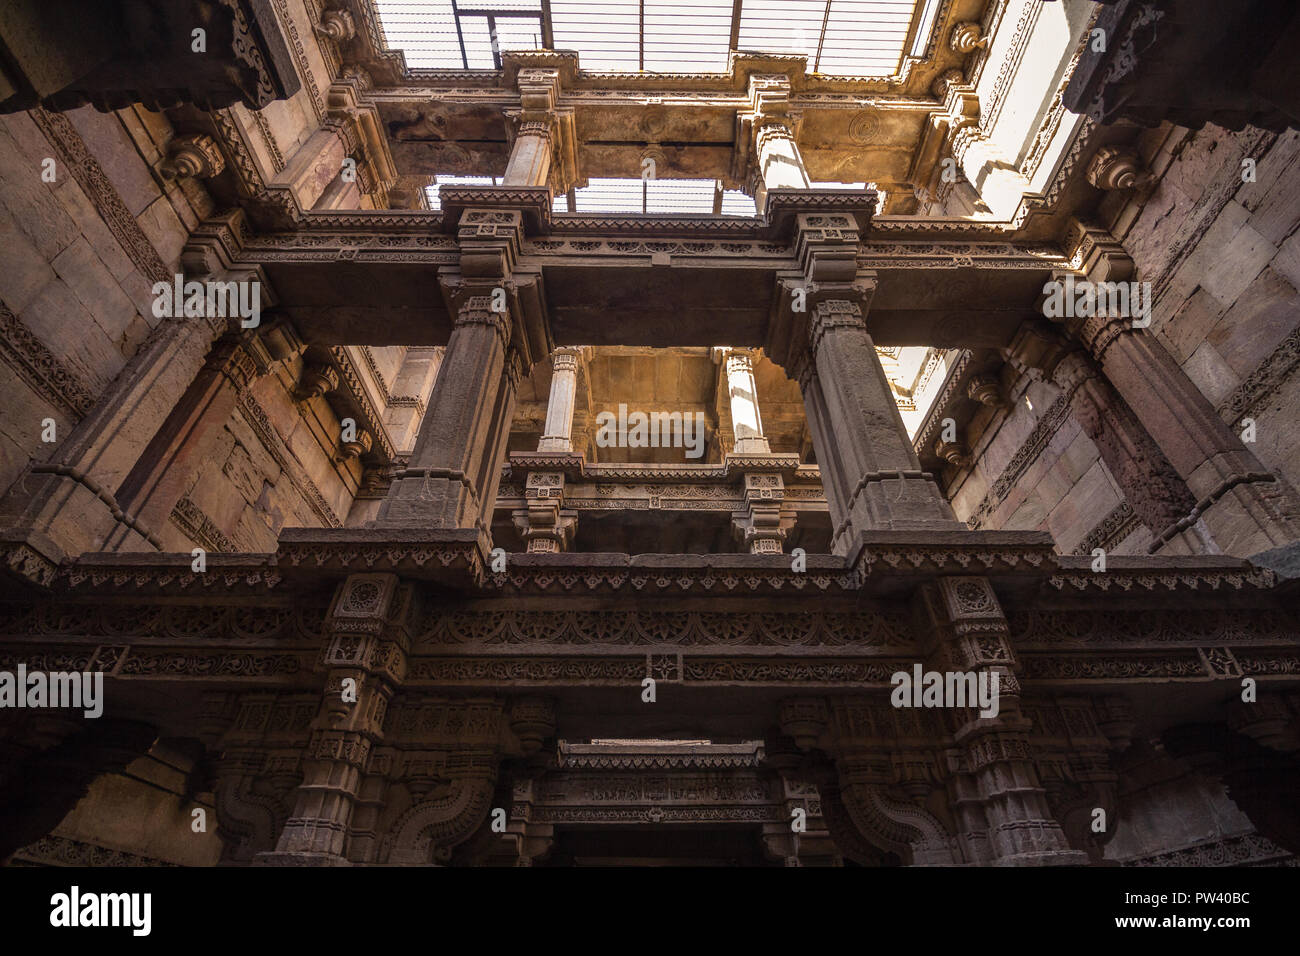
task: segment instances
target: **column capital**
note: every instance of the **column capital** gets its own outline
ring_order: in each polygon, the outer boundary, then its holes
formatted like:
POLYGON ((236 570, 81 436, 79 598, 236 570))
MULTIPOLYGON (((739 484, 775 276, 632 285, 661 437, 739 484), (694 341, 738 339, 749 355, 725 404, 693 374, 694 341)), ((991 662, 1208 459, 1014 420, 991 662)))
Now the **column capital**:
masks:
POLYGON ((862 309, 857 302, 846 299, 826 299, 815 304, 809 324, 809 334, 810 352, 815 357, 826 335, 845 330, 866 333, 866 326, 862 309))
POLYGON ((581 346, 562 346, 554 349, 551 355, 553 371, 578 372, 589 357, 589 347, 581 346))
MULTIPOLYGON (((733 363, 737 363, 737 367, 751 370, 758 357, 759 349, 746 347, 740 348, 728 346, 719 346, 712 349, 711 354, 714 364, 733 363)), ((728 364, 728 368, 732 367, 728 364)))
POLYGON ((510 343, 510 325, 508 312, 493 311, 493 297, 489 295, 469 295, 458 304, 454 327, 458 329, 476 326, 489 327, 497 333, 504 348, 508 348, 510 343))

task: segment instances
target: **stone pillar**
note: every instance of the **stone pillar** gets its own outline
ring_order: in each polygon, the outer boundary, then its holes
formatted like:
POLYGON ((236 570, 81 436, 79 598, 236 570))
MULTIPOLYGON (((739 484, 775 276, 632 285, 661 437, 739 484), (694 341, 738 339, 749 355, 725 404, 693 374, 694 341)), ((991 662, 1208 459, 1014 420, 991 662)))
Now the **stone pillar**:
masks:
POLYGON ((259 854, 254 861, 260 865, 346 865, 349 830, 362 779, 372 747, 382 742, 383 725, 394 688, 404 674, 409 638, 404 625, 409 613, 409 593, 399 587, 399 578, 390 574, 353 574, 338 588, 326 627, 328 640, 323 659, 328 670, 323 700, 313 725, 303 762, 303 779, 298 788, 293 812, 281 832, 274 852, 259 854))
MULTIPOLYGON (((1006 619, 990 582, 985 577, 947 577, 920 590, 921 619, 928 619, 928 633, 924 638, 931 668, 942 672, 973 673, 992 687, 992 674, 998 674, 997 715, 981 717, 979 704, 952 711, 953 739, 957 749, 957 772, 969 778, 982 805, 987 827, 982 843, 996 865, 1086 865, 1087 854, 1072 849, 1060 823, 1053 816, 1034 762, 1029 734, 1031 723, 1020 710, 1020 688, 1014 672, 1019 669, 1010 642, 1006 619)), ((970 826, 971 792, 965 793, 963 817, 970 826)))
POLYGON ((785 117, 771 117, 760 120, 755 131, 755 147, 761 183, 765 190, 773 188, 809 188, 810 184, 802 156, 797 144, 792 121, 785 117))
POLYGON ((750 554, 782 554, 785 539, 795 523, 794 513, 784 509, 784 481, 780 472, 748 472, 744 474, 745 511, 733 513, 732 520, 733 534, 750 554))
POLYGON ((323 124, 296 150, 283 169, 269 184, 273 187, 287 187, 292 193, 303 210, 313 208, 342 170, 351 145, 346 134, 346 123, 336 118, 327 118, 323 124))
POLYGON ((1126 501, 1154 536, 1158 536, 1189 514, 1197 503, 1188 488, 1140 422, 1085 352, 1075 347, 1045 322, 1025 323, 1005 353, 1013 367, 1048 378, 1064 392, 1074 418, 1098 448, 1104 463, 1119 485, 1126 501))
POLYGON ((544 120, 531 120, 523 119, 519 123, 503 180, 503 186, 534 186, 545 185, 549 175, 551 163, 550 123, 544 120))
MULTIPOLYGON (((240 392, 247 387, 257 374, 256 363, 246 347, 233 338, 223 340, 214 347, 205 364, 143 452, 117 492, 119 505, 147 527, 157 530, 164 525, 195 471, 205 463, 216 438, 234 411, 240 392)), ((106 548, 123 547, 131 551, 132 533, 119 527, 106 540, 106 548)))
POLYGON ((542 69, 520 69, 518 76, 521 108, 507 111, 512 139, 510 155, 503 179, 504 186, 546 186, 554 180, 557 192, 563 192, 569 187, 576 173, 576 158, 573 154, 572 111, 557 109, 560 87, 558 71, 542 69))
POLYGON ((528 473, 525 482, 525 495, 527 508, 513 513, 512 518, 526 544, 528 553, 555 553, 567 550, 576 532, 578 512, 563 507, 565 476, 563 472, 538 471, 528 473))
POLYGON ((437 375, 443 361, 444 347, 410 347, 407 351, 390 391, 390 398, 385 410, 384 420, 396 448, 401 452, 409 451, 413 446, 422 419, 429 402, 437 375))
POLYGON ((490 525, 520 372, 520 358, 510 352, 510 313, 493 312, 491 296, 471 295, 460 302, 454 327, 408 467, 397 473, 375 524, 381 527, 479 528, 484 545, 490 538, 490 525))
POLYGON ((733 172, 739 180, 752 177, 754 199, 760 212, 764 209, 768 190, 774 188, 809 188, 810 182, 796 138, 799 115, 789 110, 790 83, 787 76, 756 76, 749 78, 749 109, 737 114, 738 126, 736 140, 739 147, 733 172))
POLYGON ((850 553, 855 535, 866 530, 961 530, 932 476, 922 472, 857 302, 832 298, 815 304, 809 325, 811 359, 798 372, 833 522, 833 547, 836 554, 850 553))
POLYGON ((539 440, 538 451, 573 452, 571 430, 577 390, 579 370, 584 350, 580 347, 561 347, 552 352, 552 377, 543 436, 539 440))
POLYGON ((1068 320, 1069 327, 1099 364, 1106 377, 1158 445, 1197 503, 1193 510, 1159 535, 1172 554, 1204 551, 1204 541, 1187 535, 1200 518, 1216 546, 1224 553, 1247 557, 1300 539, 1300 502, 1289 484, 1268 471, 1219 417, 1213 407, 1151 333, 1133 326, 1133 319, 1103 316, 1068 320))
POLYGON ((157 534, 119 506, 113 495, 202 368, 212 343, 228 327, 225 319, 201 317, 165 318, 100 398, 94 409, 78 424, 49 461, 33 464, 0 501, 0 522, 7 527, 6 537, 20 537, 56 564, 62 557, 100 549, 112 533, 122 549, 162 548, 157 534))
POLYGON ((753 369, 755 357, 752 349, 716 348, 714 352, 714 361, 722 364, 725 373, 734 435, 733 453, 738 454, 767 454, 771 452, 770 445, 763 432, 753 369))

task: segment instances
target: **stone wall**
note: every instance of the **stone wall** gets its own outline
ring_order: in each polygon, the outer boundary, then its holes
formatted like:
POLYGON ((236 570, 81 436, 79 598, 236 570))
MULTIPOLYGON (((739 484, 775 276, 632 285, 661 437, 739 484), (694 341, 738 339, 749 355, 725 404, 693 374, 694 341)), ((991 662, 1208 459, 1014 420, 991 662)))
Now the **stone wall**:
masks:
POLYGON ((0 428, 0 484, 8 486, 32 457, 43 460, 55 449, 41 440, 42 419, 53 416, 61 441, 160 322, 152 315, 150 286, 171 273, 190 229, 207 212, 201 196, 176 184, 165 185, 150 167, 161 159, 157 144, 169 135, 166 119, 139 108, 104 115, 89 107, 62 114, 22 113, 0 117, 0 318, 5 324, 0 380, 8 409, 0 428), (53 168, 53 182, 42 181, 42 170, 53 168))
POLYGON ((191 793, 193 759, 159 742, 145 755, 131 762, 121 773, 109 773, 96 778, 85 795, 50 834, 16 852, 14 863, 65 866, 154 866, 161 865, 210 866, 219 862, 222 847, 212 793, 191 793), (203 810, 197 818, 192 811, 203 810))
MULTIPOLYGON (((1300 133, 1275 135, 1248 128, 1238 134, 1210 125, 1196 132, 1166 126, 1143 135, 1138 153, 1158 179, 1147 190, 1116 191, 1101 205, 1102 224, 1120 239, 1137 266, 1136 280, 1151 281, 1155 297, 1151 328, 1198 389, 1240 433, 1247 417, 1255 421, 1256 442, 1249 446, 1263 463, 1295 484, 1300 481, 1300 427, 1291 411, 1300 400, 1300 238, 1300 133), (1255 158, 1255 182, 1242 182, 1243 159, 1255 158)), ((1110 553, 1145 553, 1153 535, 1134 516, 1095 446, 1066 409, 1058 388, 1023 375, 1012 387, 1008 410, 981 414, 972 425, 972 462, 948 488, 957 516, 983 529, 1050 530, 1063 553, 1103 547, 1110 553)))
MULTIPOLYGON (((1229 424, 1238 425, 1244 417, 1256 420, 1256 441, 1251 448, 1264 464, 1295 483, 1300 482, 1300 426, 1292 412, 1300 398, 1300 378, 1295 374, 1300 358, 1300 235, 1300 133, 1294 130, 1277 135, 1249 128, 1237 134, 1209 124, 1198 132, 1149 133, 1143 144, 1143 158, 1157 168, 1168 162, 1158 185, 1126 230, 1114 230, 1134 259, 1141 279, 1152 280, 1156 297, 1152 327, 1186 373, 1229 424), (1243 159, 1255 160, 1254 182, 1243 182, 1243 159)), ((1132 212, 1126 209, 1115 215, 1121 228, 1132 212)))
MULTIPOLYGON (((138 107, 105 114, 88 107, 62 114, 20 113, 0 117, 0 383, 7 411, 0 425, 0 489, 19 481, 29 461, 48 461, 79 420, 90 410, 162 321, 153 315, 151 286, 180 272, 179 257, 192 229, 215 209, 213 201, 200 181, 167 179, 160 171, 173 130, 165 116, 138 107), (53 419, 55 442, 42 441, 46 419, 53 419), (52 182, 41 176, 52 160, 52 182)), ((187 551, 196 544, 209 550, 270 551, 282 526, 342 526, 363 478, 359 461, 337 461, 339 419, 323 397, 299 403, 293 394, 302 359, 255 382, 241 397, 236 412, 224 425, 215 451, 189 479, 169 524, 155 530, 166 550, 187 551)), ((274 103, 264 118, 238 107, 253 130, 272 176, 281 154, 307 135, 311 109, 306 91, 287 104, 274 103)), ((391 384, 399 378, 406 349, 373 349, 376 374, 391 384)), ((121 442, 119 461, 104 472, 120 481, 148 442, 147 427, 136 442, 121 442)), ((419 420, 407 410, 400 418, 403 443, 412 444, 419 420)), ((372 400, 384 410, 383 382, 364 382, 372 400)), ((160 425, 170 408, 161 397, 153 415, 160 425)))

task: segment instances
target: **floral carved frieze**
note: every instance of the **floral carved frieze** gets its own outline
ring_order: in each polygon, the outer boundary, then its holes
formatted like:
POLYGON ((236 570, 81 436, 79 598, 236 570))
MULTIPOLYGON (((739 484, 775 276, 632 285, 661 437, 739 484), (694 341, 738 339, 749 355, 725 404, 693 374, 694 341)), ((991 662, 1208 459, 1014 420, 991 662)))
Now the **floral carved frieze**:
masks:
POLYGON ((448 645, 605 645, 620 646, 653 644, 899 647, 914 643, 907 615, 900 613, 767 613, 755 612, 553 611, 501 610, 484 612, 434 613, 426 620, 416 640, 416 649, 448 645))

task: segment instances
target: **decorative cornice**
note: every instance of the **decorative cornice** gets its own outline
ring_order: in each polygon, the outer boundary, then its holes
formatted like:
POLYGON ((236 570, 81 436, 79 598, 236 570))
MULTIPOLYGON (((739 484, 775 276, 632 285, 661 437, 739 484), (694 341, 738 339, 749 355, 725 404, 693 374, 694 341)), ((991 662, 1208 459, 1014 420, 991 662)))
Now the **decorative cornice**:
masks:
POLYGON ((305 502, 328 528, 341 528, 343 523, 317 487, 302 470, 296 459, 288 451, 259 403, 247 390, 240 394, 238 408, 245 420, 257 435, 263 446, 289 478, 305 502))
POLYGON ((968 520, 968 524, 973 528, 979 528, 988 520, 1030 467, 1036 462, 1044 449, 1070 414, 1070 407, 1066 396, 1061 394, 1044 413, 1030 434, 1020 446, 968 520))
POLYGON ((1235 424, 1252 413, 1261 402, 1276 392, 1279 387, 1290 378, 1300 364, 1300 328, 1291 332, 1277 347, 1218 407, 1218 413, 1228 424, 1235 424))
POLYGON ((171 513, 170 520, 195 543, 209 552, 237 552, 239 548, 216 525, 210 518, 187 497, 182 496, 171 513))
POLYGON ((1100 548, 1109 553, 1135 530, 1143 526, 1140 520, 1127 501, 1122 501, 1091 530, 1074 550, 1075 555, 1090 555, 1095 549, 1100 548))
POLYGON ((151 283, 171 281, 173 274, 121 199, 116 189, 75 128, 65 115, 37 108, 28 113, 53 147, 65 168, 69 170, 105 224, 144 278, 151 283))
MULTIPOLYGON (((346 388, 349 403, 355 406, 361 419, 357 424, 371 435, 384 462, 391 462, 397 457, 382 414, 371 399, 347 347, 337 346, 330 349, 330 354, 339 371, 341 387, 346 388)), ((376 380, 382 384, 376 372, 376 380)))
POLYGON ((1300 866, 1300 859, 1257 832, 1234 836, 1215 838, 1173 850, 1122 860, 1120 865, 1128 867, 1165 867, 1300 866))
POLYGON ((47 866, 94 867, 174 867, 180 864, 52 834, 14 852, 13 861, 20 863, 29 863, 47 866))
POLYGON ((20 376, 50 405, 66 409, 74 420, 78 420, 93 410, 96 400, 91 390, 72 372, 0 301, 0 353, 9 367, 20 376))

